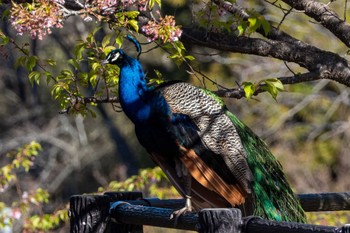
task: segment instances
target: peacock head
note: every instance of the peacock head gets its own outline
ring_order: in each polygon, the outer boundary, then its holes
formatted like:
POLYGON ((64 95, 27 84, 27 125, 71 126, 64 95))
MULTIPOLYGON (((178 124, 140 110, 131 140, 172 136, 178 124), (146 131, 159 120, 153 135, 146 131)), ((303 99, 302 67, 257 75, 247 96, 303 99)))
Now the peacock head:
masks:
MULTIPOLYGON (((124 61, 128 59, 126 59, 128 57, 122 49, 115 49, 108 54, 106 58, 102 63, 103 64, 114 64, 120 66, 121 66, 124 61)), ((127 35, 126 38, 134 44, 137 52, 138 52, 137 56, 137 60, 138 60, 142 50, 140 44, 136 39, 129 35, 127 35)))
POLYGON ((123 50, 119 49, 115 49, 108 54, 106 58, 103 62, 103 64, 114 64, 120 66, 122 62, 124 59, 126 55, 123 50))

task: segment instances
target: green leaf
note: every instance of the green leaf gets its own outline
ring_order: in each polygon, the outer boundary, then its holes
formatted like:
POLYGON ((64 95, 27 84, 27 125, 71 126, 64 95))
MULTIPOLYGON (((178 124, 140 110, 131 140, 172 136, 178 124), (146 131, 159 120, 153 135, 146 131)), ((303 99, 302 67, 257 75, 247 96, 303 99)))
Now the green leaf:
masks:
POLYGON ((101 67, 101 64, 97 62, 93 63, 91 66, 93 71, 94 70, 95 71, 101 67))
POLYGON ((33 86, 34 82, 39 85, 40 81, 41 73, 38 71, 31 71, 33 72, 29 73, 28 77, 31 84, 32 84, 33 86))
POLYGON ((243 21, 242 20, 241 24, 238 25, 237 29, 239 33, 239 37, 240 36, 244 35, 244 33, 247 27, 247 23, 243 21))
POLYGON ((56 61, 55 61, 51 59, 46 59, 45 61, 48 65, 52 66, 56 66, 56 61))
POLYGON ((190 56, 192 55, 188 55, 184 57, 186 58, 186 59, 191 61, 196 59, 194 58, 196 57, 190 56))
POLYGON ((112 34, 108 34, 103 38, 102 42, 102 46, 103 48, 107 46, 110 42, 110 41, 112 34))
POLYGON ((36 141, 31 141, 28 145, 28 146, 31 150, 40 151, 42 150, 42 148, 41 144, 36 141))
POLYGON ((128 23, 137 33, 139 29, 138 22, 139 21, 133 20, 129 20, 128 23))
POLYGON ((89 86, 88 85, 89 74, 85 72, 79 72, 78 75, 78 77, 80 85, 84 86, 85 87, 89 86))
POLYGON ((284 87, 282 83, 279 79, 267 79, 262 81, 266 84, 261 88, 271 94, 271 95, 275 100, 277 96, 279 91, 283 91, 284 89, 284 87))
POLYGON ((124 35, 123 37, 120 33, 116 38, 115 42, 116 42, 120 49, 121 45, 122 46, 124 38, 124 35))
POLYGON ((39 59, 35 56, 30 56, 27 61, 26 67, 28 71, 32 71, 34 67, 35 67, 37 63, 37 59, 39 59))
POLYGON ((158 79, 162 79, 162 75, 163 76, 161 72, 159 70, 155 69, 154 70, 154 71, 158 79))
POLYGON ((96 26, 93 30, 93 31, 90 32, 86 39, 90 44, 94 41, 94 36, 96 33, 98 31, 103 27, 101 26, 97 27, 96 26))
POLYGON ((266 17, 260 16, 262 17, 261 21, 261 25, 263 28, 265 36, 267 36, 269 33, 271 29, 271 25, 270 24, 265 18, 266 17))
POLYGON ((2 46, 8 44, 9 40, 10 40, 9 37, 4 36, 6 35, 1 34, 1 30, 0 33, 0 46, 2 46))
POLYGON ((258 19, 260 18, 254 17, 250 17, 249 19, 248 17, 249 27, 249 31, 250 33, 254 32, 260 27, 261 23, 262 22, 258 19))
POLYGON ((51 72, 47 71, 44 72, 44 73, 46 77, 46 83, 49 84, 53 79, 54 81, 54 79, 51 72))
POLYGON ((151 10, 153 8, 156 1, 154 0, 149 0, 149 9, 151 10))
POLYGON ((93 74, 91 75, 89 80, 92 86, 96 86, 96 85, 98 81, 98 75, 97 74, 93 74))
POLYGON ((27 159, 23 159, 22 163, 21 164, 25 171, 26 172, 28 172, 30 168, 33 164, 33 162, 27 159))
POLYGON ((250 27, 254 27, 257 23, 257 18, 255 17, 252 17, 248 18, 249 25, 250 27))
POLYGON ((116 48, 113 46, 108 46, 104 48, 103 47, 103 51, 106 55, 107 54, 116 48))
POLYGON ((61 82, 58 82, 54 84, 51 90, 51 95, 56 99, 58 99, 61 95, 65 93, 66 90, 69 90, 69 86, 65 83, 61 82))
POLYGON ((78 44, 77 45, 74 50, 74 54, 77 59, 81 59, 82 58, 82 54, 85 49, 85 46, 88 45, 84 42, 78 44))
POLYGON ((244 86, 244 90, 246 98, 249 99, 253 96, 256 90, 256 86, 253 83, 249 82, 244 82, 242 85, 244 86))
POLYGON ((18 58, 15 63, 15 67, 16 69, 20 66, 24 66, 27 60, 27 56, 22 56, 18 58))
POLYGON ((275 79, 269 79, 269 81, 273 83, 273 84, 279 91, 283 91, 284 90, 284 86, 282 82, 278 79, 277 78, 275 79))
POLYGON ((69 59, 67 60, 68 64, 72 65, 75 69, 78 69, 79 68, 79 64, 76 59, 69 59))
POLYGON ((72 77, 74 76, 73 72, 70 70, 65 69, 61 71, 61 73, 63 76, 63 78, 72 77))
MULTIPOLYGON (((5 18, 10 16, 10 9, 6 9, 2 11, 1 16, 1 18, 4 22, 5 20, 5 18)), ((2 2, 4 1, 0 1, 0 3, 2 2)), ((12 3, 11 3, 12 5, 14 4, 12 3)), ((1 3, 0 5, 1 7, 1 3)))
POLYGON ((130 19, 134 19, 141 13, 138 11, 126 11, 128 12, 124 12, 124 15, 130 19))

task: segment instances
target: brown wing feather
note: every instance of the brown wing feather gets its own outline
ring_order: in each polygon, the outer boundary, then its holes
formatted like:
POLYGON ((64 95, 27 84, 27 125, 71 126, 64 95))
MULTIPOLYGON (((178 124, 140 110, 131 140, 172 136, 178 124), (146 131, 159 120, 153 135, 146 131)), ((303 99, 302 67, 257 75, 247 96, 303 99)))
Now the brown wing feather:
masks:
MULTIPOLYGON (((191 186, 191 197, 192 203, 194 208, 198 210, 204 208, 209 208, 230 207, 233 205, 224 199, 221 195, 214 190, 211 190, 199 183, 196 179, 192 179, 191 186)), ((164 156, 156 153, 151 154, 153 161, 158 164, 165 173, 173 185, 182 196, 185 197, 186 193, 184 189, 183 177, 179 177, 175 168, 166 160, 164 156)), ((181 163, 180 159, 177 163, 181 163)))
POLYGON ((237 206, 242 204, 245 202, 245 198, 247 194, 244 190, 237 185, 228 184, 214 171, 191 149, 187 149, 183 147, 180 148, 185 155, 180 157, 182 162, 186 167, 193 178, 206 188, 219 194, 225 199, 233 206, 237 206))

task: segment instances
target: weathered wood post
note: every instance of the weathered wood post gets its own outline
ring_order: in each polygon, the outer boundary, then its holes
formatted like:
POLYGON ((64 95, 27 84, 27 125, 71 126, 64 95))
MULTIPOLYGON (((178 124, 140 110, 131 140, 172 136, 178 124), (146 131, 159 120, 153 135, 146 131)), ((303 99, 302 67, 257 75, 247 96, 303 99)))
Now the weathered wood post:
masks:
POLYGON ((72 196, 70 199, 70 227, 71 225, 70 233, 121 233, 128 232, 143 233, 143 227, 139 225, 118 224, 111 221, 109 210, 110 210, 110 204, 117 201, 137 200, 142 198, 142 192, 119 192, 115 193, 106 193, 103 195, 82 195, 72 196))
POLYGON ((199 233, 228 233, 226 232, 233 233, 241 233, 241 227, 243 223, 242 218, 242 214, 240 210, 235 208, 223 208, 221 209, 204 209, 198 212, 199 221, 198 228, 199 233))

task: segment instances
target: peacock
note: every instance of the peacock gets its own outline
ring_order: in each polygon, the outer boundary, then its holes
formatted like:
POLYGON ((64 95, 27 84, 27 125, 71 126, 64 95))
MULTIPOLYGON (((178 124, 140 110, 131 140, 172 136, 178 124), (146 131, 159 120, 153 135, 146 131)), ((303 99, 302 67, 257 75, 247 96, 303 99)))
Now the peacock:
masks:
MULTIPOLYGON (((119 84, 119 98, 122 109, 135 126, 135 133, 140 143, 147 151, 153 160, 164 172, 180 194, 186 199, 185 207, 174 212, 176 217, 191 211, 196 211, 203 208, 220 208, 235 207, 240 208, 245 216, 253 215, 272 220, 281 221, 306 222, 305 215, 284 174, 281 165, 270 151, 265 143, 232 113, 228 110, 223 101, 212 92, 184 82, 167 82, 156 87, 148 85, 141 65, 138 59, 128 56, 123 49, 117 49, 112 51, 107 55, 105 63, 117 65, 120 69, 119 84)), ((140 45, 134 40, 137 47, 140 55, 140 45)))

